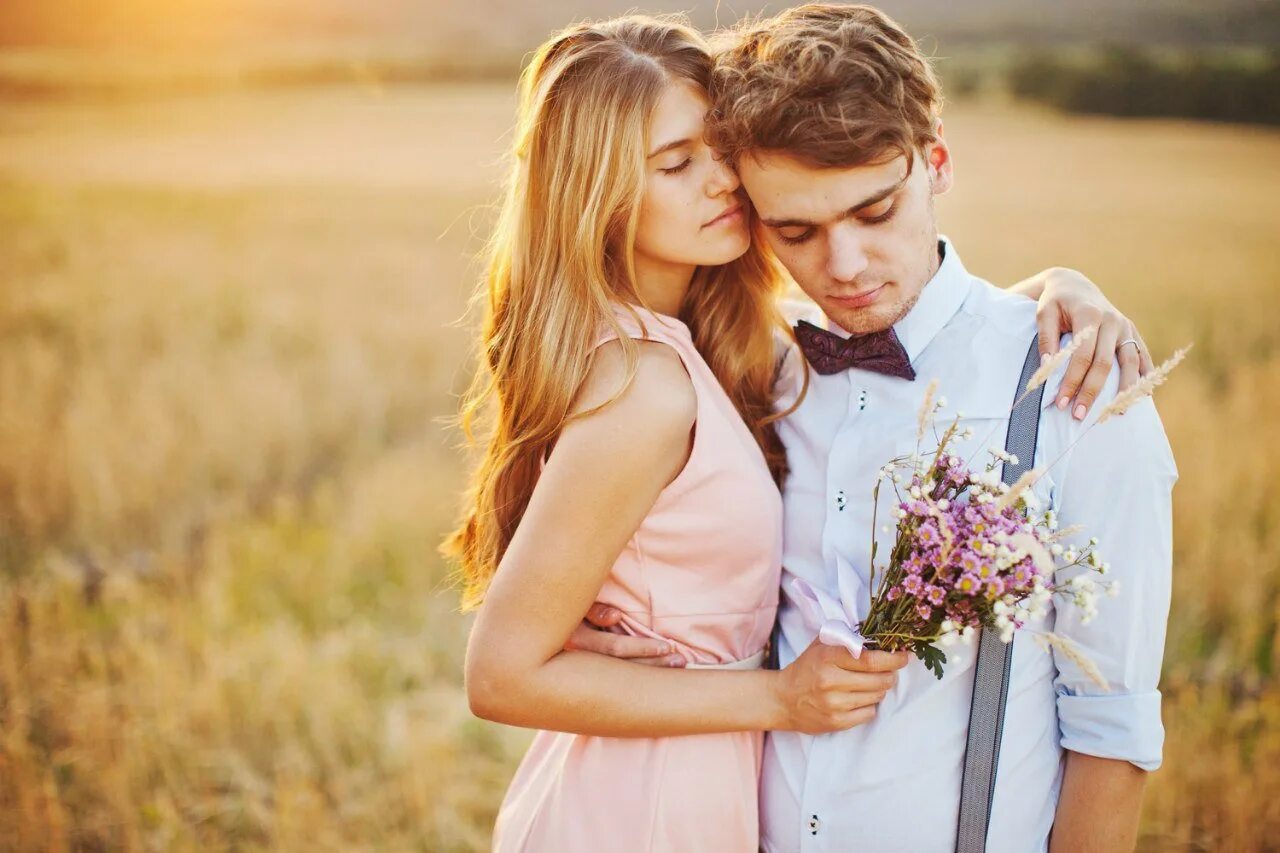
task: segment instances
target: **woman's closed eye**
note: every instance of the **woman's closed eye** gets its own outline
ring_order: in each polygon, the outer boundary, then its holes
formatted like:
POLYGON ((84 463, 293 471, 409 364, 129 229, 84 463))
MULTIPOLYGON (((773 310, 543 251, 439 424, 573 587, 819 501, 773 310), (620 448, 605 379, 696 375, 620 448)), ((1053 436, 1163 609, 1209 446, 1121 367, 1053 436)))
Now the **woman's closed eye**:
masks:
POLYGON ((684 160, 674 167, 659 169, 665 174, 677 174, 685 170, 692 163, 692 157, 686 157, 684 160))

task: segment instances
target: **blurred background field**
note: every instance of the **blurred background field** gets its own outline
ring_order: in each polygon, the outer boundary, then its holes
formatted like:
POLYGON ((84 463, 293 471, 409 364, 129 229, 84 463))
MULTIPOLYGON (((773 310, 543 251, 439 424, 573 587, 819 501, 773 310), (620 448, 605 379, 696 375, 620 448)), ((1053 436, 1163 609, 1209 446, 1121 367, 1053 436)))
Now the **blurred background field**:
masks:
MULTIPOLYGON (((465 378, 468 335, 459 326, 495 195, 520 55, 562 22, 623 11, 622 5, 442 7, 421 4, 204 0, 179 9, 140 0, 111 5, 18 1, 0 10, 0 850, 483 850, 500 797, 529 736, 470 718, 460 684, 466 625, 434 547, 453 516, 464 464, 445 418, 465 378)), ((1002 284, 1054 263, 1082 268, 1138 320, 1158 356, 1194 339, 1193 357, 1156 396, 1183 474, 1176 492, 1176 589, 1165 667, 1166 762, 1148 787, 1143 850, 1280 850, 1280 453, 1272 439, 1280 407, 1280 130, 1176 118, 1132 120, 1065 114, 1009 94, 1028 45, 1082 68, 1117 45, 1266 69, 1280 31, 1276 4, 1143 3, 1141 13, 1102 4, 887 2, 884 4, 933 45, 955 96, 943 115, 958 163, 958 188, 940 204, 941 221, 972 269, 1002 284)), ((715 8, 699 7, 696 20, 713 25, 715 8)))

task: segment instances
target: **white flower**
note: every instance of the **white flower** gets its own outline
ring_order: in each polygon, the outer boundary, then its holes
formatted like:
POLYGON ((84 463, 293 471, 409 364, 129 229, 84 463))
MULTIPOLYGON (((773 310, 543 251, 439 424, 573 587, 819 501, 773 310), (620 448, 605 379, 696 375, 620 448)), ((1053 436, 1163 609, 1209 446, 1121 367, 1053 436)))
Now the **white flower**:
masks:
POLYGON ((1012 623, 1008 616, 1003 614, 1001 614, 996 616, 994 623, 995 627, 1003 630, 1009 627, 1012 623))
POLYGON ((941 625, 941 631, 944 633, 949 633, 956 630, 956 625, 951 619, 944 619, 941 625))
POLYGON ((947 405, 947 399, 945 396, 941 396, 937 399, 936 406, 939 409, 945 408, 947 405))
POLYGON ((897 509, 896 514, 897 518, 904 519, 908 516, 908 511, 900 507, 897 509))
POLYGON ((1111 581, 1107 588, 1107 596, 1113 598, 1119 595, 1120 589, 1120 581, 1111 581))
POLYGON ((937 505, 939 509, 944 511, 948 509, 950 505, 950 501, 944 498, 938 501, 937 505))
POLYGON ((1060 543, 1054 542, 1050 547, 1050 551, 1053 556, 1058 557, 1063 554, 1065 549, 1063 547, 1060 543))
POLYGON ((1000 639, 1005 644, 1011 643, 1013 639, 1014 629, 1012 625, 1011 625, 1001 630, 1000 639))
POLYGON ((974 627, 970 625, 966 625, 961 631, 961 635, 965 640, 971 639, 974 635, 975 631, 974 627))

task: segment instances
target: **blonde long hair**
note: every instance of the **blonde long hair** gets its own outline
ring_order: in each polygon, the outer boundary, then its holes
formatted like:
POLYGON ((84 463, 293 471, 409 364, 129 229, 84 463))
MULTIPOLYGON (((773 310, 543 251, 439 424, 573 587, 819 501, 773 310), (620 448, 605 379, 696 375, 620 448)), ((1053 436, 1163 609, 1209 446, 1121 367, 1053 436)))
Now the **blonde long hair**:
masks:
MULTIPOLYGON (((475 298, 483 312, 477 373, 461 405, 460 422, 470 443, 483 445, 461 523, 446 539, 441 551, 459 562, 463 611, 478 606, 526 508, 540 471, 540 461, 569 418, 576 392, 589 371, 592 348, 603 327, 616 330, 626 357, 627 377, 613 399, 620 397, 634 375, 639 347, 620 328, 610 303, 645 304, 636 287, 633 252, 643 186, 647 125, 657 102, 670 80, 686 80, 706 89, 713 64, 705 39, 679 18, 626 17, 569 27, 540 47, 521 75, 513 159, 503 204, 489 247, 489 265, 475 298), (478 440, 475 428, 482 416, 488 428, 478 440)), ((743 258, 723 266, 698 268, 680 312, 695 344, 752 431, 777 481, 785 475, 785 457, 772 425, 776 363, 775 330, 787 328, 775 304, 785 279, 757 238, 743 258)))

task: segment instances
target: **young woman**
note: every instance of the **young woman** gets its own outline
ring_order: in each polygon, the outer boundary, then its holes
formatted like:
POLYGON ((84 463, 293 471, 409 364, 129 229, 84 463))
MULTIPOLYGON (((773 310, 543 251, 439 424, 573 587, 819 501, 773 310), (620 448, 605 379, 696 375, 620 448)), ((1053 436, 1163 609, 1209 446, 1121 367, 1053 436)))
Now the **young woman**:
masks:
MULTIPOLYGON (((467 653, 466 684, 472 710, 487 719, 541 730, 515 776, 497 820, 493 848, 504 851, 756 851, 757 780, 764 729, 793 729, 817 734, 869 721, 907 657, 872 651, 855 660, 844 650, 814 644, 781 673, 759 669, 778 599, 783 452, 771 428, 778 335, 788 332, 775 304, 783 279, 750 234, 751 213, 734 174, 702 140, 711 57, 697 32, 668 20, 631 17, 568 29, 541 47, 522 76, 515 160, 485 283, 480 372, 463 408, 466 425, 486 410, 493 417, 463 523, 445 547, 461 563, 465 609, 479 608, 467 653), (617 633, 584 632, 582 620, 597 600, 615 608, 617 633), (582 649, 586 646, 657 663, 688 663, 685 667, 641 666, 582 649), (600 645, 632 641, 633 649, 600 645)), ((1073 280, 1070 298, 1097 297, 1093 286, 1073 280)), ((1069 303, 1058 297, 1045 302, 1051 314, 1069 303)), ((1044 276, 1021 287, 1039 296, 1044 276)))

